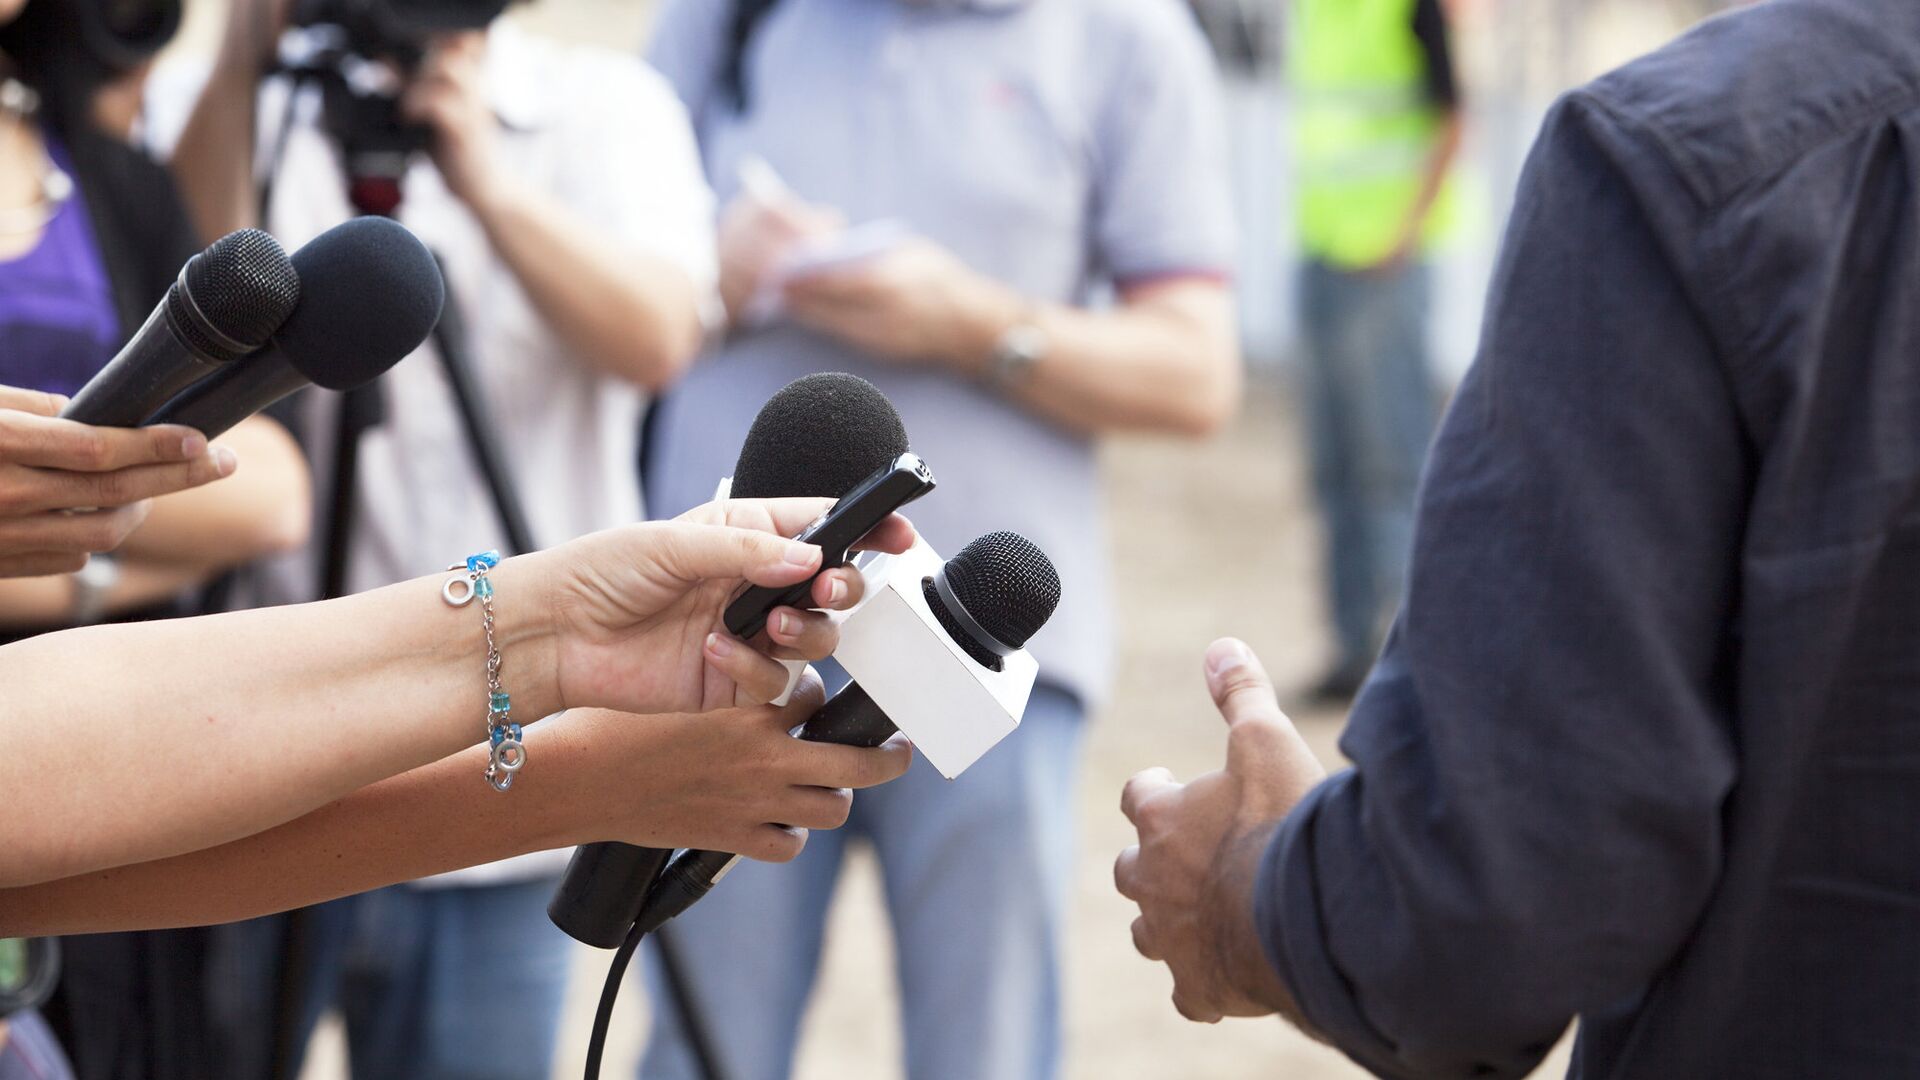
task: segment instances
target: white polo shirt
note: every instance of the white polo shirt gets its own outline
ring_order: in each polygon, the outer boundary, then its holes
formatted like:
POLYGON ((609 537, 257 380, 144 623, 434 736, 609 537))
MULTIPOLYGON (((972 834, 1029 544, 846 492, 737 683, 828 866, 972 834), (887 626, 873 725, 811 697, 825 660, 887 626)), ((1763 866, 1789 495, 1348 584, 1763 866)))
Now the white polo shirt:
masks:
MULTIPOLYGON (((645 393, 633 385, 594 369, 546 324, 467 208, 450 194, 424 154, 406 174, 398 219, 445 260, 449 290, 467 324, 472 366, 537 544, 542 548, 643 517, 637 463, 645 393)), ((486 84, 502 126, 500 163, 550 195, 608 240, 677 264, 706 296, 715 285, 714 207, 684 108, 664 79, 631 55, 561 45, 499 23, 489 32, 486 84)), ((361 439, 348 579, 356 593, 436 571, 473 552, 507 545, 431 342, 384 376, 388 407, 384 422, 361 439)), ((304 93, 276 175, 268 227, 290 251, 352 215, 334 145, 321 129, 318 93, 304 93)), ((317 509, 329 506, 338 395, 309 392, 300 407, 299 425, 316 469, 317 509)), ((317 542, 308 552, 277 560, 261 575, 264 602, 298 602, 315 598, 321 553, 317 542)), ((470 884, 558 871, 562 854, 548 853, 435 879, 470 884)), ((287 88, 269 84, 261 104, 263 152, 273 145, 287 88)), ((474 741, 483 737, 483 717, 475 707, 474 741)), ((501 605, 528 601, 502 594, 501 605)), ((477 659, 475 701, 481 700, 477 659)))

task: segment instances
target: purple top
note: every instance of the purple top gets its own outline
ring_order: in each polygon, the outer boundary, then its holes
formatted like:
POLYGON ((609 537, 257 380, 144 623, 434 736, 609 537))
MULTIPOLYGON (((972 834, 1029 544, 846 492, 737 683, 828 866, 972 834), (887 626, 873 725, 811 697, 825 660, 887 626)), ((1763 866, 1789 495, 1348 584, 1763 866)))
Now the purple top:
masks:
MULTIPOLYGON (((0 262, 0 384, 72 395, 111 359, 123 338, 111 289, 85 202, 76 194, 57 209, 36 246, 18 258, 0 262)), ((71 175, 72 166, 63 147, 49 140, 49 152, 56 164, 71 175)))

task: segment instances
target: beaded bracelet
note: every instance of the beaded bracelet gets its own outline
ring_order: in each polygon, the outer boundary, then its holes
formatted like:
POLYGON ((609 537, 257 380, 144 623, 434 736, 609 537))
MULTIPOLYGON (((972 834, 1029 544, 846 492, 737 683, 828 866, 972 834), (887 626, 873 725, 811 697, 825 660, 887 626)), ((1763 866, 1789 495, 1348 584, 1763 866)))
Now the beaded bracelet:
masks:
POLYGON ((442 597, 451 606, 462 607, 477 596, 480 600, 486 648, 486 671, 488 698, 486 721, 490 755, 485 777, 496 790, 504 792, 510 788, 514 773, 524 766, 526 759, 521 726, 511 721, 511 696, 503 689, 500 678, 501 657, 494 640, 495 613, 493 603, 494 587, 487 573, 501 561, 499 552, 490 550, 470 556, 462 563, 451 564, 447 569, 454 574, 443 584, 442 597))

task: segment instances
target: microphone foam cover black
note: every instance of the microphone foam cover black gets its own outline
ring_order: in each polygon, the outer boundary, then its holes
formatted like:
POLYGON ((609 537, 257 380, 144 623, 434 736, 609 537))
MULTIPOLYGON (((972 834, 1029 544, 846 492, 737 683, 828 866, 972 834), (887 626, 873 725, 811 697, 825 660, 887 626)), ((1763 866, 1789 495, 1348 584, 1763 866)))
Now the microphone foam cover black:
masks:
POLYGON ((910 449, 903 423, 889 399, 868 381, 850 374, 836 372, 807 375, 790 383, 768 400, 756 417, 745 440, 734 471, 731 495, 740 498, 769 498, 810 496, 838 497, 910 449))
MULTIPOLYGON (((995 531, 973 541, 945 563, 945 577, 955 597, 978 624, 1002 644, 1018 649, 1051 618, 1062 593, 1056 569, 1043 551, 1025 537, 1010 531, 995 531)), ((956 634, 956 639, 965 645, 965 636, 956 634)), ((935 616, 942 616, 941 607, 935 607, 935 616)))
POLYGON ((171 289, 168 296, 178 327, 203 351, 230 361, 245 355, 206 335, 201 321, 249 352, 267 343, 295 309, 301 294, 301 278, 283 248, 269 233, 249 227, 225 235, 187 263, 184 274, 186 298, 171 289), (183 306, 187 301, 200 318, 183 306))
POLYGON ((313 383, 329 390, 348 390, 378 376, 421 345, 437 323, 445 300, 444 283, 435 258, 411 232, 389 219, 368 216, 354 219, 320 234, 291 257, 302 283, 302 300, 274 338, 283 355, 313 383))

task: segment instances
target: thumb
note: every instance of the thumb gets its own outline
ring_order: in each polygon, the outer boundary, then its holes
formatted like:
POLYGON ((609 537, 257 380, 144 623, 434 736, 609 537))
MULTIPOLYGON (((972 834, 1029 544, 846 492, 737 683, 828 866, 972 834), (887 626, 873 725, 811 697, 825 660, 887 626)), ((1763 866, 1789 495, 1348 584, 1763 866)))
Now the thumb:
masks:
POLYGON ((1250 720, 1285 721, 1273 685, 1262 664, 1245 643, 1233 638, 1222 638, 1209 645, 1205 660, 1206 676, 1212 698, 1230 728, 1250 720))
POLYGON ((744 579, 758 585, 777 586, 793 584, 806 579, 820 568, 822 553, 818 546, 789 540, 771 533, 729 526, 677 522, 660 524, 649 554, 660 570, 689 585, 704 580, 744 579))
POLYGON ((1315 755, 1280 707, 1271 681, 1259 660, 1243 642, 1231 638, 1215 641, 1206 654, 1206 672, 1210 691, 1229 728, 1227 771, 1242 783, 1242 812, 1259 819, 1278 817, 1326 774, 1315 755))

